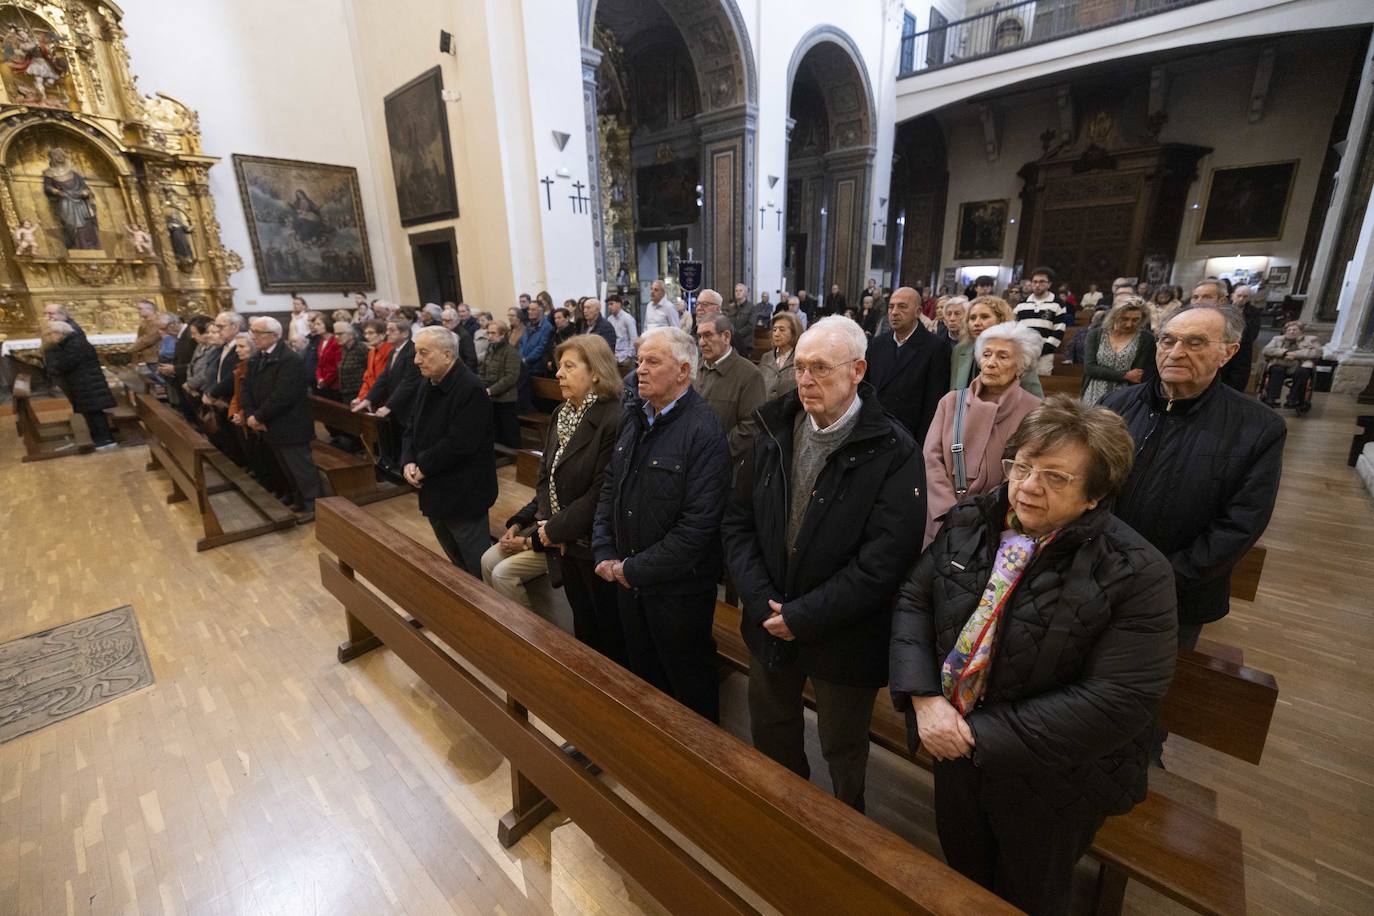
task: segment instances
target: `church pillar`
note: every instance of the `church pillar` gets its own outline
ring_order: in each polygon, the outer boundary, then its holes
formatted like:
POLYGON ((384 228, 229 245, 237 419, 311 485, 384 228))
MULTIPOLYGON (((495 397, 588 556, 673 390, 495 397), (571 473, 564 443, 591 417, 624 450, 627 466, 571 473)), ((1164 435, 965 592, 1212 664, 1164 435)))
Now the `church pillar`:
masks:
POLYGON ((607 275, 603 239, 603 220, 599 153, 597 107, 597 71, 603 56, 601 51, 583 46, 581 55, 583 88, 584 122, 586 137, 588 180, 592 222, 593 251, 596 285, 596 294, 600 296, 600 288, 607 275))
POLYGON ((1339 289, 1337 321, 1330 341, 1326 348, 1326 357, 1340 361, 1333 378, 1333 392, 1356 394, 1364 389, 1374 372, 1374 194, 1365 203, 1363 218, 1353 256, 1344 268, 1344 280, 1339 289))
POLYGON ((1348 232, 1342 230, 1350 220, 1358 220, 1368 195, 1367 181, 1360 181, 1362 171, 1368 173, 1371 160, 1371 143, 1374 139, 1374 56, 1370 52, 1373 42, 1365 55, 1364 64, 1336 177, 1336 184, 1329 203, 1326 217, 1313 260, 1313 269, 1306 287, 1306 294, 1301 317, 1305 323, 1322 323, 1340 319, 1337 313, 1338 294, 1347 265, 1344 255, 1349 249, 1348 232))
POLYGON ((748 103, 696 116, 701 135, 702 215, 705 285, 727 294, 735 282, 741 282, 753 290, 755 174, 757 109, 748 103))

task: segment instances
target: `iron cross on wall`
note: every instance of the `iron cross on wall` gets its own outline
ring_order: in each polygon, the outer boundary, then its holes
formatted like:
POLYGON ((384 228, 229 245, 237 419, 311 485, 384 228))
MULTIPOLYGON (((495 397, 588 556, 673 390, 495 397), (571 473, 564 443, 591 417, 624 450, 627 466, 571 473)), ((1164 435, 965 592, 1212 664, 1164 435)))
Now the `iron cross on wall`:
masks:
POLYGON ((583 194, 584 189, 588 186, 579 181, 572 184, 576 192, 569 196, 573 209, 574 213, 583 213, 587 212, 587 205, 590 201, 590 197, 583 194))
POLYGON ((545 176, 538 182, 545 186, 546 196, 546 210, 551 211, 551 187, 554 182, 552 178, 545 176))

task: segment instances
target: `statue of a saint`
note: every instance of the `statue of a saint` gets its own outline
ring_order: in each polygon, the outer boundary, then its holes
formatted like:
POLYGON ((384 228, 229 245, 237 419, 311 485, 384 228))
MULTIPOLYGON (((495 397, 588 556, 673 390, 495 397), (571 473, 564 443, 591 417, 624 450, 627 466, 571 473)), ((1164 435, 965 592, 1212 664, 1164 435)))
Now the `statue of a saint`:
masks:
POLYGON ((178 262, 185 262, 194 261, 195 255, 191 240, 192 227, 186 217, 177 208, 169 206, 164 210, 165 224, 172 247, 174 255, 178 262))
POLYGON ((48 152, 49 166, 43 173, 44 192, 49 198, 63 230, 64 243, 68 250, 101 250, 101 243, 99 237, 94 193, 83 176, 72 168, 67 152, 62 147, 53 147, 48 152))

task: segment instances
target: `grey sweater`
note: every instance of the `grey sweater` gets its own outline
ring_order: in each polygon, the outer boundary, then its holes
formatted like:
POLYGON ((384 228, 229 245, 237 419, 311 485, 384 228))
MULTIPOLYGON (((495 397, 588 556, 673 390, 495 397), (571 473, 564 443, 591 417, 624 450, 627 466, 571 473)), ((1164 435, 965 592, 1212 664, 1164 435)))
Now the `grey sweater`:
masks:
POLYGON ((814 487, 826 461, 845 441, 856 425, 860 414, 858 407, 861 399, 856 396, 853 407, 833 426, 824 430, 816 429, 805 410, 799 412, 794 427, 794 449, 792 459, 792 476, 787 529, 787 544, 789 549, 793 546, 811 499, 814 487))

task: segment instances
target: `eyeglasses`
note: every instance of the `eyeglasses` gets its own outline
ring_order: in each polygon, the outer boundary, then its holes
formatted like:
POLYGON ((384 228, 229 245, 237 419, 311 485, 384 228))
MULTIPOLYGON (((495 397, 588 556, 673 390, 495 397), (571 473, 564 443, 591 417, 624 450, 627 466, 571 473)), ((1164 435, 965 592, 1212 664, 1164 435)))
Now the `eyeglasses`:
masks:
POLYGON ((1158 347, 1167 352, 1173 349, 1175 345, 1181 342, 1186 350, 1193 352, 1200 352, 1214 343, 1211 339, 1203 336, 1191 336, 1182 338, 1167 334, 1163 334, 1158 339, 1158 347))
POLYGON ((1080 475, 1069 474, 1058 470, 1038 468, 1024 462, 1019 462, 1012 459, 1003 459, 1002 464, 1005 476, 1010 480, 1020 483, 1029 479, 1032 474, 1038 475, 1041 482, 1047 489, 1057 491, 1062 490, 1075 480, 1079 479, 1080 475))
POLYGON ((840 367, 857 361, 857 359, 852 359, 835 365, 831 365, 823 363, 814 364, 802 362, 794 362, 795 375, 799 379, 805 374, 809 372, 814 380, 820 381, 825 379, 835 372, 840 367))

